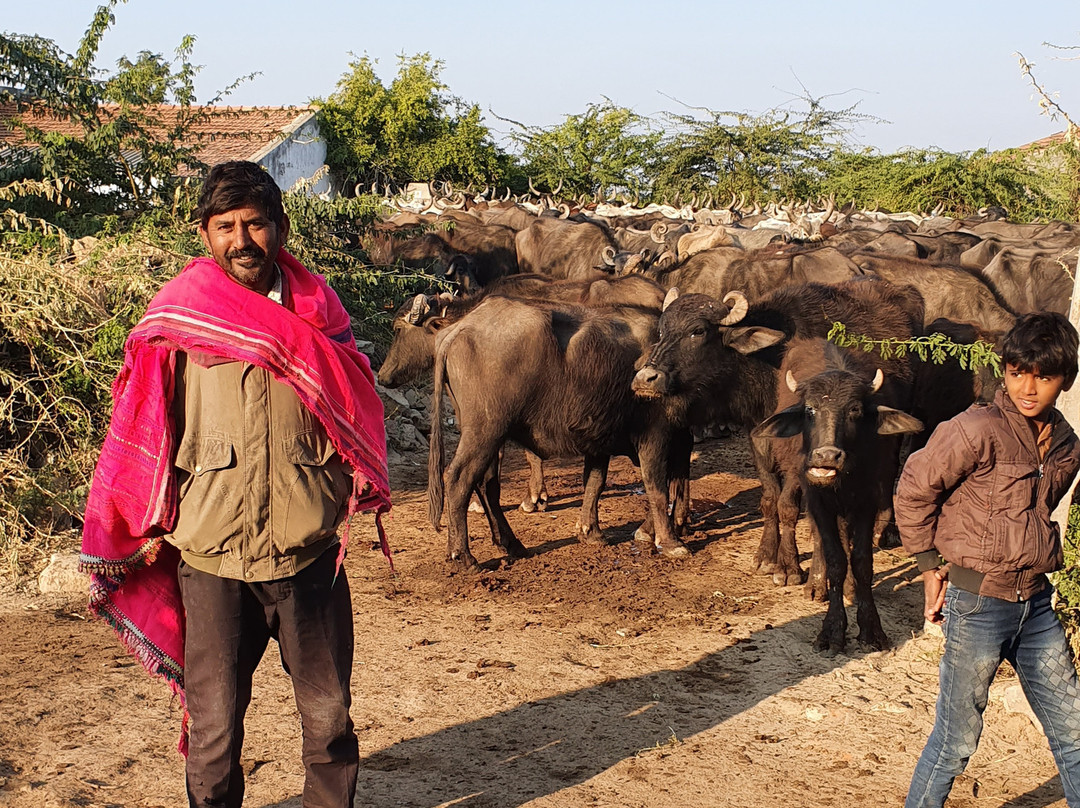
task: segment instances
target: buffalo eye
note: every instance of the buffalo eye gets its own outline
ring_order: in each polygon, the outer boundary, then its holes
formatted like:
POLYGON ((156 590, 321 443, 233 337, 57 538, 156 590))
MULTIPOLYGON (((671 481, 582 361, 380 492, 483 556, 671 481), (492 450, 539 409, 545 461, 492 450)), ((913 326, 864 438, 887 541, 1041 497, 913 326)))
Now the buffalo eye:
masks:
POLYGON ((807 404, 809 405, 805 405, 805 412, 808 417, 814 417, 816 413, 816 409, 811 405, 807 404))
POLYGON ((691 336, 698 338, 705 336, 705 328, 700 326, 694 329, 691 333, 691 336))
POLYGON ((863 409, 861 405, 856 405, 851 407, 849 411, 849 419, 856 420, 862 417, 863 413, 863 409))

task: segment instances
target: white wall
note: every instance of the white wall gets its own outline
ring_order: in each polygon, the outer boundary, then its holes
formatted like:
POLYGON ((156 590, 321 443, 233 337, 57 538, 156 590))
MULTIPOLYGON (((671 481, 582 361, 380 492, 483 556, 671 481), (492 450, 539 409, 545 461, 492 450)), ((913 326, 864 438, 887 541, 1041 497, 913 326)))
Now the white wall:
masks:
MULTIPOLYGON (((301 179, 309 179, 322 169, 326 161, 326 144, 320 135, 315 114, 309 114, 285 139, 271 144, 254 155, 250 159, 266 168, 283 191, 288 191, 301 179)), ((314 195, 329 192, 331 188, 330 177, 324 173, 311 190, 314 195)))

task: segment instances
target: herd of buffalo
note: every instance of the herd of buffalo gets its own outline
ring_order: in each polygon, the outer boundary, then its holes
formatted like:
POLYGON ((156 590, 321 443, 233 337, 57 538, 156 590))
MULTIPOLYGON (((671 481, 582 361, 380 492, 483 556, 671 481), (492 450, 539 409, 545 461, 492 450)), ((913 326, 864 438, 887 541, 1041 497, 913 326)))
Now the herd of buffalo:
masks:
POLYGON ((366 247, 376 260, 433 268, 459 291, 416 295, 396 312, 392 346, 378 373, 380 384, 394 388, 434 370, 428 485, 430 519, 438 527, 446 516, 449 560, 466 568, 477 566, 468 544, 467 511, 474 492, 480 500, 495 542, 511 559, 528 555, 500 508, 499 454, 508 439, 526 449, 532 472, 524 510, 544 507, 543 458, 584 458, 584 494, 576 532, 583 542, 604 543, 597 510, 611 455, 627 455, 640 469, 649 510, 635 537, 669 558, 690 554, 681 537, 690 518, 690 453, 695 430, 729 423, 746 429, 762 488, 763 535, 754 561, 781 586, 803 582, 794 531, 801 508, 809 513, 815 546, 807 587, 829 607, 814 647, 834 654, 846 644, 845 593, 857 603, 858 640, 880 650, 888 645, 871 592, 873 542, 895 541, 891 495, 902 456, 923 444, 934 426, 993 392, 992 374, 964 369, 955 359, 939 364, 838 346, 826 339, 835 322, 861 338, 905 340, 940 331, 956 343, 996 342, 1019 314, 1037 310, 1068 311, 1077 261, 1080 226, 1068 223, 1014 224, 993 209, 966 219, 839 209, 833 204, 711 209, 497 200, 458 195, 405 208, 384 222, 366 247), (452 401, 461 438, 447 465, 441 405, 445 395, 452 401))

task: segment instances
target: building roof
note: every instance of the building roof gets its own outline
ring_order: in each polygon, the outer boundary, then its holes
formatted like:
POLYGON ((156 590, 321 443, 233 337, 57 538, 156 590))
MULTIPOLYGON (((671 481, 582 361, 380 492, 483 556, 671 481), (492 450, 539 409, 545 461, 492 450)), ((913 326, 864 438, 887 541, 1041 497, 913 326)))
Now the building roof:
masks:
MULTIPOLYGON (((1017 148, 1024 149, 1039 150, 1058 145, 1064 144, 1070 140, 1068 129, 1023 145, 1017 148)), ((1077 140, 1078 134, 1074 133, 1071 139, 1075 142, 1077 140)))
MULTIPOLYGON (((259 159, 276 143, 282 140, 313 117, 314 109, 307 107, 184 107, 172 105, 158 105, 150 108, 150 113, 156 120, 151 130, 160 130, 161 137, 167 137, 174 130, 183 114, 194 115, 197 119, 189 124, 185 145, 196 145, 199 159, 208 165, 230 160, 259 159)), ((22 122, 43 132, 73 136, 83 134, 81 123, 55 117, 40 107, 32 107, 20 113, 14 103, 0 104, 0 163, 6 162, 20 147, 27 145, 24 134, 12 121, 17 115, 22 122)), ((114 116, 120 107, 116 105, 104 105, 100 109, 103 117, 114 116)))

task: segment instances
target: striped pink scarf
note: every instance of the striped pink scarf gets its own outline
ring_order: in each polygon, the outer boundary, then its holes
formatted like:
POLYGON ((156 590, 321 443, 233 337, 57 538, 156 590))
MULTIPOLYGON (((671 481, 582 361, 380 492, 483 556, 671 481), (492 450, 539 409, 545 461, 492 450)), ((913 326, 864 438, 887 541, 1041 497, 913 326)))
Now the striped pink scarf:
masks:
MULTIPOLYGON (((176 352, 183 351, 195 361, 243 361, 265 369, 294 390, 304 405, 321 421, 337 451, 353 468, 354 488, 347 513, 374 510, 383 552, 389 557, 380 517, 390 506, 382 404, 375 391, 369 360, 356 349, 347 312, 323 278, 308 271, 283 249, 276 259, 286 278, 291 310, 234 282, 211 258, 196 259, 159 291, 125 345, 125 363, 113 386, 114 412, 92 482, 85 514, 80 568, 91 574, 90 609, 114 628, 123 643, 152 675, 164 678, 183 702, 184 613, 176 574, 180 553, 161 538, 175 527, 177 495, 174 470, 175 430, 171 417, 176 352)), ((348 525, 347 519, 338 561, 344 556, 348 525)), ((181 751, 186 753, 186 731, 181 740, 181 751)))

